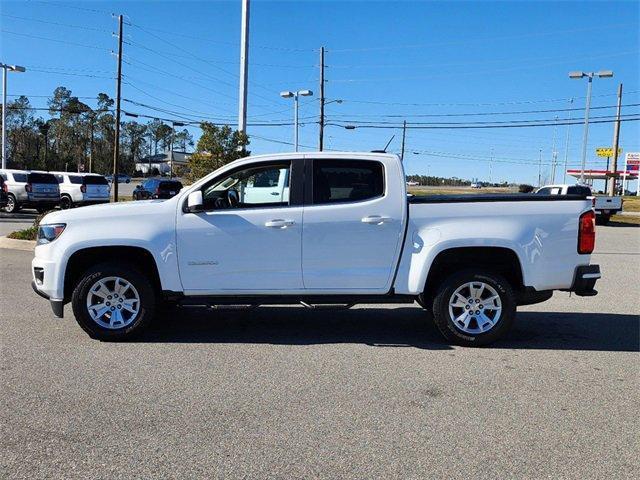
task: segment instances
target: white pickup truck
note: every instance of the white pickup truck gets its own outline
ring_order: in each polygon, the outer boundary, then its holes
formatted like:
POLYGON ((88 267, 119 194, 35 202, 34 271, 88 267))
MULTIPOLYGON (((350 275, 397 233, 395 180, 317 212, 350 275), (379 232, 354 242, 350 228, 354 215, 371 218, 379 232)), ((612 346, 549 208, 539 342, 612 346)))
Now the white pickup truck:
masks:
POLYGON ((516 195, 407 196, 403 166, 398 156, 389 154, 322 152, 247 157, 220 168, 168 200, 154 200, 96 206, 50 213, 41 222, 32 266, 34 291, 50 300, 55 316, 62 317, 64 304, 71 302, 76 321, 91 337, 106 340, 126 339, 140 333, 167 304, 213 307, 268 304, 349 305, 360 303, 418 303, 428 311, 447 340, 465 345, 485 345, 501 337, 513 323, 517 306, 545 301, 558 289, 584 296, 595 295, 594 284, 600 276, 599 266, 589 264, 595 240, 594 213, 590 199, 580 195, 550 196, 520 194, 516 195))
POLYGON ((547 185, 540 188, 536 191, 536 195, 582 195, 593 198, 593 205, 596 216, 596 223, 600 225, 605 225, 609 223, 610 217, 622 211, 623 207, 623 198, 618 196, 593 195, 591 188, 587 185, 583 185, 577 184, 573 185, 565 184, 547 185))

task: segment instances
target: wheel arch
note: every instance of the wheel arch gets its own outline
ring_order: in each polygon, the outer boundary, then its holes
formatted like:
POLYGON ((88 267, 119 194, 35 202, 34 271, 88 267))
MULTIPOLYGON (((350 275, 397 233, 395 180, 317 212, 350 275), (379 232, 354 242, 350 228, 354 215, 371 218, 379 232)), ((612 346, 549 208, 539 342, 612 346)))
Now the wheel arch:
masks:
POLYGON ((134 266, 144 275, 149 276, 153 285, 157 292, 161 292, 161 285, 159 273, 155 259, 150 251, 145 248, 137 246, 100 246, 96 247, 89 247, 77 250, 68 259, 65 270, 64 281, 64 302, 70 301, 73 290, 77 284, 80 277, 90 267, 99 263, 112 262, 119 262, 134 266))
POLYGON ((517 254, 514 250, 507 247, 497 246, 474 246, 470 247, 456 247, 444 249, 437 254, 429 268, 424 286, 424 296, 432 297, 442 280, 453 273, 471 267, 485 269, 502 275, 510 284, 514 291, 524 290, 524 280, 522 266, 517 254))

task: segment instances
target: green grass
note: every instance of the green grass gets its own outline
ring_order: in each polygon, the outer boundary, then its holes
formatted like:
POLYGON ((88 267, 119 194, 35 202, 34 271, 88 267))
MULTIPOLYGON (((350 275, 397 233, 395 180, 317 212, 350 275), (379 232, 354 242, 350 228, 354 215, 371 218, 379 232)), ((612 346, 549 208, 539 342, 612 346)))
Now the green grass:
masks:
POLYGON ((25 229, 13 232, 6 236, 8 238, 20 240, 37 240, 38 226, 32 226, 25 229))

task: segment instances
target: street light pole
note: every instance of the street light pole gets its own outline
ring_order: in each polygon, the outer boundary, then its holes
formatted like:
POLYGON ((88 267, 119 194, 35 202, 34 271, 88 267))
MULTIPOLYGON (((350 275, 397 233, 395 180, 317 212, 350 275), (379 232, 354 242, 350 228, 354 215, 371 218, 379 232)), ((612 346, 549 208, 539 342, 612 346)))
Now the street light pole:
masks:
POLYGON ((298 132, 299 126, 298 118, 299 96, 310 96, 314 93, 310 90, 299 90, 294 92, 290 91, 284 91, 280 93, 280 96, 284 98, 293 98, 294 102, 294 146, 296 153, 299 148, 298 136, 298 132))
POLYGON ((609 78, 613 77, 613 72, 609 70, 603 70, 596 72, 586 72, 578 71, 569 73, 569 78, 574 79, 581 79, 585 77, 588 79, 585 113, 584 129, 583 138, 582 153, 581 168, 580 183, 584 185, 584 173, 586 165, 587 145, 588 138, 589 120, 590 106, 591 102, 592 82, 594 77, 597 76, 600 78, 609 78))
POLYGON ((20 72, 25 72, 26 68, 19 66, 0 63, 0 67, 3 71, 2 86, 3 90, 2 91, 2 161, 1 163, 2 169, 6 169, 6 161, 7 157, 6 152, 6 117, 7 95, 7 71, 20 72))

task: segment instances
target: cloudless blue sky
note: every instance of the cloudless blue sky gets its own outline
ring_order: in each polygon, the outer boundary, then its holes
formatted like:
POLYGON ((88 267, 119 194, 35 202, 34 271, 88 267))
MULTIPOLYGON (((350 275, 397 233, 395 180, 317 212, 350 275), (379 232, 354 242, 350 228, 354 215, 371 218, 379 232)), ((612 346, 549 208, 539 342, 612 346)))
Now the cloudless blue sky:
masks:
MULTIPOLYGON (((586 81, 568 80, 569 70, 613 69, 615 78, 593 80, 593 107, 615 105, 617 84, 624 83, 624 104, 640 104, 639 2, 373 2, 314 1, 280 2, 253 0, 251 6, 249 122, 291 123, 293 102, 278 97, 280 90, 312 89, 315 96, 301 101, 301 145, 317 149, 318 47, 326 46, 326 97, 344 101, 326 106, 327 122, 375 121, 380 122, 427 122, 504 121, 582 117, 583 111, 500 114, 496 113, 585 107, 586 81), (418 116, 463 113, 486 114, 466 117, 422 117, 418 116)), ((0 61, 27 66, 27 74, 9 74, 9 95, 27 94, 35 107, 46 107, 46 98, 58 84, 68 86, 76 96, 94 98, 100 91, 115 97, 115 59, 117 22, 110 13, 126 14, 123 98, 151 106, 156 110, 123 101, 123 110, 166 118, 211 119, 237 124, 240 0, 220 2, 162 1, 107 2, 1 1, 0 61)), ((564 161, 567 126, 533 128, 408 130, 406 142, 406 169, 411 173, 536 183, 540 148, 547 177, 555 134, 559 161, 564 161)), ((326 148, 346 150, 380 149, 395 134, 390 151, 400 151, 401 130, 392 126, 386 129, 326 127, 326 148)), ((252 153, 289 151, 292 141, 292 126, 249 126, 252 153)), ((604 168, 604 161, 595 157, 594 147, 611 145, 613 124, 591 125, 588 160, 589 168, 604 168)), ((621 145, 625 151, 640 151, 640 121, 622 124, 621 145)), ((579 166, 583 127, 569 126, 569 166, 579 166)), ((614 109, 595 109, 591 115, 613 115, 614 109)), ((639 113, 640 106, 625 106, 622 114, 639 113)), ((562 181, 561 166, 556 181, 562 181)), ((197 139, 197 127, 190 129, 197 139)))

